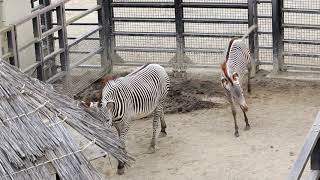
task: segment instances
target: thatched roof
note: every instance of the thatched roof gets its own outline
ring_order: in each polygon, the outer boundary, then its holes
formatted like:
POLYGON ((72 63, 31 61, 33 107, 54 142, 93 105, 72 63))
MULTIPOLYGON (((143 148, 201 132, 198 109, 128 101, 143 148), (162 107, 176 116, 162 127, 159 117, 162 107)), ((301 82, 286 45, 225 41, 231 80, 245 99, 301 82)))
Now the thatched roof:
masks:
POLYGON ((121 144, 117 137, 109 130, 104 127, 102 122, 103 120, 91 113, 82 109, 77 101, 57 93, 52 86, 41 82, 22 73, 16 68, 1 60, 0 61, 0 179, 40 179, 38 180, 49 179, 50 174, 47 165, 51 163, 61 179, 100 179, 98 174, 85 157, 81 153, 82 149, 75 143, 64 126, 65 122, 92 142, 96 144, 119 160, 127 163, 133 159, 121 149, 121 144))

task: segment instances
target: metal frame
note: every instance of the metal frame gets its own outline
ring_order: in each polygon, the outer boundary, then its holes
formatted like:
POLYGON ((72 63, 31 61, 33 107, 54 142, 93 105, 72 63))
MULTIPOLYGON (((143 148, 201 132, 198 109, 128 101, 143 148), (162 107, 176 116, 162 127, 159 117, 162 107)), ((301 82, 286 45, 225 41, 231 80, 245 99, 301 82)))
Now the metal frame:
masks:
POLYGON ((281 71, 283 71, 283 62, 284 64, 283 54, 284 42, 283 44, 284 33, 283 35, 284 30, 282 24, 283 26, 283 15, 282 11, 283 7, 283 0, 273 0, 272 3, 272 19, 273 47, 273 69, 274 73, 278 73, 281 71))
MULTIPOLYGON (((9 60, 11 64, 20 68, 19 52, 26 48, 34 46, 36 57, 36 62, 30 66, 22 70, 24 73, 30 73, 36 70, 36 78, 51 83, 66 76, 65 83, 71 85, 72 85, 70 79, 72 75, 70 73, 72 69, 77 68, 96 54, 101 54, 101 71, 98 76, 101 76, 111 70, 111 56, 109 58, 108 47, 112 48, 108 39, 107 29, 111 26, 107 24, 110 22, 105 18, 109 0, 98 0, 97 5, 78 14, 78 15, 66 20, 65 9, 64 4, 70 0, 63 0, 49 5, 50 0, 39 0, 40 5, 37 7, 34 6, 33 12, 28 16, 16 22, 12 25, 0 30, 0 33, 2 42, 3 49, 8 49, 8 51, 3 53, 1 58, 9 60), (98 28, 92 30, 78 37, 74 37, 72 43, 68 44, 67 26, 77 24, 74 22, 95 11, 98 11, 98 28), (70 48, 85 40, 87 40, 89 36, 95 33, 99 33, 100 48, 87 53, 82 58, 71 64, 69 58, 70 48), (34 38, 28 42, 18 47, 16 35, 16 27, 32 20, 34 38), (58 55, 60 59, 60 65, 53 64, 55 69, 59 68, 61 71, 54 71, 54 73, 46 73, 45 63, 51 60, 55 61, 55 60, 58 55), (52 13, 56 13, 57 20, 56 24, 52 22, 52 13), (54 40, 58 40, 58 48, 54 50, 54 40), (45 50, 44 45, 49 45, 48 51, 45 50), (57 33, 57 37, 53 37, 53 33, 57 33), (46 28, 42 28, 44 24, 46 28)), ((81 90, 85 85, 79 87, 66 87, 66 92, 70 92, 70 96, 81 90)), ((80 82, 75 85, 79 86, 80 82)))
MULTIPOLYGON (((111 34, 114 36, 141 36, 164 37, 176 37, 176 48, 164 48, 142 47, 120 47, 113 45, 114 51, 131 52, 161 52, 176 53, 173 59, 169 61, 174 71, 178 71, 185 72, 187 66, 190 67, 199 67, 197 64, 192 63, 186 55, 186 52, 213 53, 222 53, 224 49, 185 48, 185 37, 222 37, 226 38, 241 37, 242 34, 212 33, 198 33, 184 32, 184 23, 213 23, 236 24, 248 24, 248 27, 258 22, 257 11, 256 4, 257 6, 257 0, 248 0, 248 3, 235 3, 191 2, 183 2, 183 0, 176 0, 173 2, 111 2, 111 8, 165 8, 174 8, 175 12, 175 18, 120 18, 109 15, 114 27, 114 22, 147 22, 170 23, 175 23, 176 33, 166 32, 115 32, 113 28, 111 34), (248 9, 248 19, 229 19, 207 18, 184 18, 183 13, 183 8, 221 8, 244 9, 248 9)), ((250 49, 256 64, 255 68, 258 69, 259 64, 258 59, 258 31, 256 30, 249 36, 250 49)), ((116 63, 116 65, 139 64, 138 62, 131 62, 129 63, 116 63)), ((217 67, 217 65, 199 65, 202 67, 217 67)))
POLYGON ((320 174, 320 143, 319 139, 320 135, 320 111, 317 115, 316 119, 311 128, 307 136, 304 144, 301 149, 297 159, 296 159, 288 177, 288 180, 299 180, 301 177, 309 158, 311 159, 311 172, 309 176, 309 180, 319 180, 320 174))

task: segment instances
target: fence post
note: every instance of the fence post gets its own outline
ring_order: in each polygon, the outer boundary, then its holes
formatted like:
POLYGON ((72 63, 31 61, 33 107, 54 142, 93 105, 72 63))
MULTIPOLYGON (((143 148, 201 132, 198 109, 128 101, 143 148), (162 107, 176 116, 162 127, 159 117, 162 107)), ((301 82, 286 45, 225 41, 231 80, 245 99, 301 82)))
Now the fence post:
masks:
POLYGON ((6 36, 7 36, 7 40, 8 48, 11 52, 12 51, 13 56, 9 57, 9 62, 10 64, 15 66, 19 68, 20 68, 20 63, 18 51, 17 42, 17 37, 16 26, 14 25, 12 26, 11 26, 9 31, 7 31, 6 36))
POLYGON ((175 9, 175 13, 176 33, 176 54, 173 60, 173 71, 176 77, 176 73, 181 73, 181 74, 183 77, 186 70, 186 66, 185 57, 186 59, 185 52, 185 41, 183 33, 184 33, 183 13, 183 3, 182 5, 183 0, 176 0, 174 1, 175 9))
MULTIPOLYGON (((253 32, 249 34, 249 47, 253 62, 252 73, 251 75, 254 77, 259 68, 259 56, 258 58, 259 53, 258 34, 258 28, 256 28, 253 32)), ((257 1, 255 0, 248 0, 248 26, 251 27, 252 25, 256 25, 258 24, 257 9, 257 1)))
POLYGON ((112 69, 110 69, 111 63, 111 57, 109 56, 111 51, 110 49, 111 47, 108 47, 108 30, 109 30, 107 26, 108 20, 106 17, 105 13, 107 12, 106 10, 108 7, 108 0, 97 0, 97 4, 101 6, 101 7, 98 11, 98 23, 102 28, 99 30, 100 46, 103 47, 103 51, 101 53, 101 66, 104 70, 108 71, 112 69), (107 61, 110 60, 109 62, 107 61), (109 50, 107 49, 109 48, 109 50))
POLYGON ((274 73, 278 73, 283 70, 284 59, 283 58, 283 47, 284 45, 283 40, 284 36, 282 24, 283 24, 283 15, 282 11, 283 5, 283 0, 272 0, 272 26, 273 46, 273 71, 274 73))
POLYGON ((64 90, 68 96, 69 95, 72 93, 69 91, 72 91, 70 87, 71 83, 70 65, 69 58, 69 52, 67 36, 67 29, 66 24, 65 9, 63 1, 56 9, 57 25, 59 25, 63 28, 58 31, 58 35, 59 47, 60 48, 65 50, 61 53, 60 54, 60 59, 61 69, 64 73, 65 72, 64 90))
POLYGON ((320 142, 318 138, 317 141, 317 142, 311 154, 311 170, 320 170, 320 142))
MULTIPOLYGON (((41 18, 41 22, 44 26, 46 31, 51 29, 52 27, 53 29, 52 20, 52 11, 49 11, 43 14, 43 18, 41 18)), ((48 64, 48 72, 46 72, 46 74, 47 78, 51 77, 57 73, 57 68, 55 60, 55 57, 51 58, 50 59, 47 64, 48 64)), ((54 38, 53 33, 43 40, 46 42, 47 48, 47 52, 43 54, 47 55, 53 52, 54 52, 54 38)), ((41 4, 45 7, 49 6, 51 4, 51 0, 40 0, 39 3, 40 4, 41 4)))
POLYGON ((38 40, 34 45, 35 50, 36 60, 39 64, 36 69, 37 71, 37 78, 42 81, 46 80, 45 79, 44 68, 44 64, 43 59, 44 61, 43 43, 42 38, 41 23, 41 19, 40 15, 37 16, 32 19, 33 29, 33 31, 34 37, 38 39, 38 40))
POLYGON ((113 32, 115 31, 115 26, 113 18, 114 17, 113 6, 113 0, 106 0, 105 9, 104 7, 105 14, 105 18, 107 21, 106 29, 107 29, 106 33, 107 45, 107 49, 108 59, 110 70, 112 70, 114 63, 120 63, 124 62, 122 58, 116 53, 115 49, 116 45, 116 41, 115 36, 113 32))

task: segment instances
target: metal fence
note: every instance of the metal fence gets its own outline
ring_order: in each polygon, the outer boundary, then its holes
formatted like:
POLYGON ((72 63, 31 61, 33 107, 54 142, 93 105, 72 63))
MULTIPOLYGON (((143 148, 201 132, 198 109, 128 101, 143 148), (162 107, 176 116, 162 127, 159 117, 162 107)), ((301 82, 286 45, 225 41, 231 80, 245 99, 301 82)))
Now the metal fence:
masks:
MULTIPOLYGON (((107 22, 105 18, 105 10, 102 1, 98 0, 96 4, 80 9, 66 9, 70 0, 59 1, 51 4, 49 0, 42 0, 36 1, 31 1, 32 13, 27 17, 5 28, 0 31, 2 44, 3 54, 2 58, 7 59, 14 65, 22 69, 22 71, 31 75, 41 80, 51 83, 65 76, 65 90, 67 94, 74 95, 111 70, 111 63, 107 61, 107 39, 105 35, 107 28, 107 22), (23 36, 23 32, 31 29, 33 32, 33 38, 26 42, 19 42, 17 37, 23 36), (94 24, 84 23, 86 17, 93 14, 96 21, 94 24), (26 63, 26 58, 19 58, 22 56, 27 57, 28 61, 27 68, 22 68, 21 63, 26 63), (68 30, 73 36, 68 36, 68 30), (73 14, 68 12, 78 12, 73 14), (27 26, 32 24, 31 28, 27 26)), ((90 21, 94 18, 90 18, 90 21)))
POLYGON ((320 143, 319 139, 320 135, 320 112, 319 112, 309 132, 297 158, 289 174, 288 179, 289 180, 299 180, 301 177, 304 171, 306 165, 310 158, 311 167, 310 165, 311 171, 311 172, 309 176, 309 180, 319 180, 320 176, 320 143))
POLYGON ((252 33, 246 41, 256 62, 256 66, 261 65, 273 65, 274 72, 298 70, 318 71, 320 63, 317 49, 320 44, 320 19, 319 14, 320 3, 310 0, 305 1, 275 0, 217 0, 213 1, 185 0, 159 0, 147 1, 125 0, 100 0, 84 1, 80 4, 76 1, 68 0, 53 2, 53 0, 31 0, 32 12, 29 16, 1 30, 0 34, 2 42, 3 57, 19 67, 21 63, 25 65, 24 57, 33 49, 29 58, 34 61, 22 70, 46 82, 52 82, 66 75, 69 86, 70 94, 75 94, 110 70, 113 65, 125 66, 138 65, 148 62, 158 63, 167 66, 173 67, 174 71, 180 70, 185 71, 186 67, 217 67, 223 59, 223 53, 230 38, 242 36, 252 24, 258 24, 258 30, 252 33), (18 37, 23 35, 25 27, 29 24, 33 30, 33 39, 27 42, 18 42, 18 37))
MULTIPOLYGON (((256 9, 256 1, 252 0, 242 0, 214 1, 210 2, 187 0, 175 0, 144 2, 137 2, 133 0, 115 0, 110 2, 112 11, 110 19, 113 27, 111 33, 114 38, 114 52, 117 58, 115 65, 135 65, 147 62, 152 62, 172 66, 177 69, 184 69, 186 66, 191 67, 209 67, 218 66, 223 60, 223 52, 231 37, 241 37, 249 27, 257 22, 256 9)), ((256 57, 258 52, 257 39, 258 41, 257 31, 250 35, 248 43, 252 53, 256 57)))
POLYGON ((274 69, 277 71, 296 70, 313 71, 318 71, 320 66, 320 56, 318 52, 320 41, 320 10, 319 12, 320 5, 320 1, 304 0, 291 1, 289 0, 281 0, 277 1, 273 1, 273 25, 274 33, 273 37, 274 51, 274 69))

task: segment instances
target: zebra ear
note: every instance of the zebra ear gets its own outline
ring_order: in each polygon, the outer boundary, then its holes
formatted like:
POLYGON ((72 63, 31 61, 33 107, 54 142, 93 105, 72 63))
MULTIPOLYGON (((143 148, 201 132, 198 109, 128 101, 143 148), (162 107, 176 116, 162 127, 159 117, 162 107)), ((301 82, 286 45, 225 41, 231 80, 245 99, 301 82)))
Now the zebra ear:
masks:
POLYGON ((238 73, 234 72, 232 76, 233 80, 236 80, 234 81, 238 80, 239 76, 238 73))
POLYGON ((114 102, 109 102, 106 104, 106 108, 111 111, 113 111, 114 107, 114 102))

